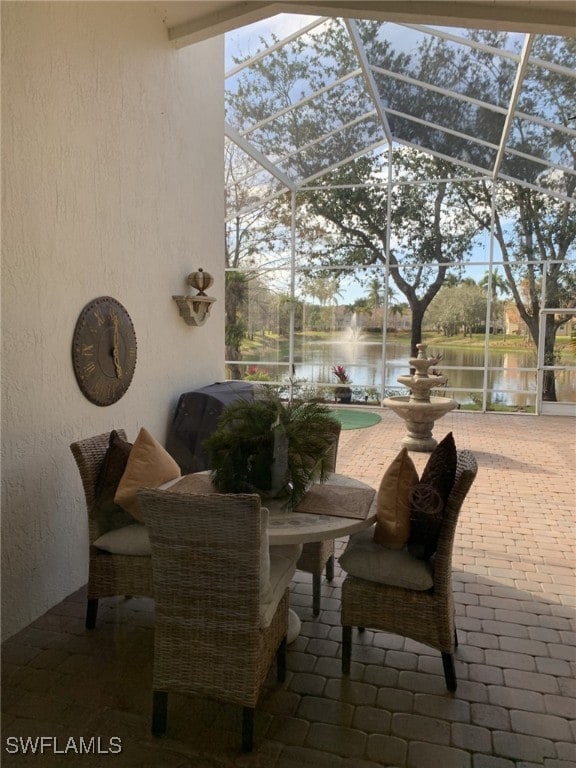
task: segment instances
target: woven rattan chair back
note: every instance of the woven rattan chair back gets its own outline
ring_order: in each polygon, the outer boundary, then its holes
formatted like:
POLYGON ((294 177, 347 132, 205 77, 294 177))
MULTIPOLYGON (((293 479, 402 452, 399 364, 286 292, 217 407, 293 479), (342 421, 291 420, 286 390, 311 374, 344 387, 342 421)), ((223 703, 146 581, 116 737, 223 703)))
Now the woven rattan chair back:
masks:
POLYGON ((342 586, 341 621, 343 628, 342 667, 344 673, 348 673, 350 669, 352 627, 375 629, 405 636, 434 648, 441 652, 447 688, 453 692, 456 688, 456 681, 453 655, 457 644, 452 587, 452 556, 456 527, 462 505, 475 479, 478 470, 476 459, 470 451, 460 450, 457 454, 457 466, 455 482, 445 507, 442 524, 433 563, 433 588, 426 591, 410 590, 374 582, 347 575, 342 586))
MULTIPOLYGON (((334 558, 335 546, 333 538, 325 541, 305 543, 302 548, 302 552, 297 563, 297 569, 312 574, 313 602, 313 612, 315 616, 319 615, 321 608, 321 581, 324 568, 326 568, 326 577, 328 581, 332 581, 334 574, 334 558)), ((340 421, 334 424, 333 432, 334 438, 327 455, 329 462, 329 471, 335 472, 341 427, 340 421)))
MULTIPOLYGON (((70 448, 77 464, 81 479, 85 497, 89 528, 89 539, 91 544, 100 535, 92 511, 96 497, 96 486, 103 460, 109 447, 110 433, 106 432, 71 444, 70 448)), ((121 440, 126 440, 126 434, 124 429, 116 430, 121 440)))
POLYGON ((155 609, 155 638, 153 688, 153 734, 160 735, 166 731, 167 697, 168 692, 194 693, 241 705, 243 709, 243 747, 247 751, 251 750, 254 708, 273 659, 280 646, 284 654, 288 617, 288 592, 284 594, 270 626, 260 627, 260 574, 262 549, 268 543, 261 533, 262 526, 267 526, 267 511, 261 509, 259 496, 252 494, 220 494, 200 495, 145 489, 138 494, 151 540, 155 609))
MULTIPOLYGON (((99 598, 122 595, 126 596, 137 595, 150 597, 152 593, 151 566, 150 557, 115 555, 98 549, 92 545, 101 533, 92 512, 94 506, 96 485, 102 463, 109 445, 110 433, 106 432, 71 444, 70 448, 79 470, 84 492, 89 531, 89 572, 87 592, 86 628, 91 629, 95 628, 99 598)), ((125 430, 116 430, 121 439, 126 440, 125 430)))

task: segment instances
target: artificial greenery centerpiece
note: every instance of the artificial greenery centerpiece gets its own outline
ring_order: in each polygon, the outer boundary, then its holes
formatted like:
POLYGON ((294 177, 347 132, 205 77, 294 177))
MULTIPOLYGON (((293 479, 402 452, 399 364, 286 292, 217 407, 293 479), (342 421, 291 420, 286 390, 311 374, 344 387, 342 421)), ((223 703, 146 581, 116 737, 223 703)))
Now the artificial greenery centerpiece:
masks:
POLYGON ((219 419, 217 430, 203 443, 209 453, 213 484, 222 493, 258 493, 265 497, 287 496, 287 506, 296 506, 312 483, 325 481, 332 468, 331 451, 337 438, 340 426, 327 405, 313 401, 293 401, 285 404, 275 392, 267 390, 253 401, 238 400, 225 407, 219 419))

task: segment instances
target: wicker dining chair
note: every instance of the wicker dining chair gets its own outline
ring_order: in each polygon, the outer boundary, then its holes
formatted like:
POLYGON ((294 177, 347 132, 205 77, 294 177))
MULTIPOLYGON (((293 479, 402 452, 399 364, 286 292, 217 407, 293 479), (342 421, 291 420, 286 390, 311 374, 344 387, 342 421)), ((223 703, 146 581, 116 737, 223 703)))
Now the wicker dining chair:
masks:
MULTIPOLYGON (((456 527, 460 510, 477 474, 477 461, 469 450, 459 450, 457 454, 456 479, 446 503, 432 568, 433 587, 425 590, 408 589, 368 580, 348 574, 343 582, 341 604, 342 644, 342 672, 347 675, 350 671, 352 636, 352 627, 357 626, 361 632, 366 628, 379 630, 405 636, 436 649, 441 653, 446 684, 448 691, 455 691, 457 684, 454 665, 454 652, 457 645, 452 587, 452 552, 456 527)), ((390 551, 376 543, 377 557, 386 558, 390 551)), ((362 532, 353 536, 368 535, 362 532)))
MULTIPOLYGON (((305 543, 302 549, 302 553, 297 563, 297 569, 312 574, 313 604, 313 612, 315 616, 319 615, 321 608, 321 586, 323 569, 326 568, 326 578, 330 583, 334 576, 334 562, 335 544, 333 538, 325 541, 305 543)), ((330 460, 329 467, 330 471, 334 472, 336 468, 338 446, 341 429, 341 425, 338 421, 334 426, 333 431, 334 439, 328 455, 330 460)))
MULTIPOLYGON (((70 448, 79 469, 85 497, 89 532, 89 570, 87 592, 86 629, 94 629, 96 622, 99 598, 123 595, 152 597, 151 556, 115 554, 100 549, 93 545, 101 536, 113 528, 125 526, 134 520, 127 514, 118 509, 116 514, 103 518, 97 514, 96 505, 97 496, 96 489, 102 465, 110 445, 110 433, 106 432, 71 444, 70 448)), ((124 430, 115 430, 121 440, 127 439, 124 430)))
POLYGON ((158 737, 166 733, 168 692, 197 694, 242 706, 242 749, 252 751, 255 707, 269 669, 276 654, 278 680, 284 680, 288 615, 289 584, 295 571, 296 561, 270 556, 268 545, 268 515, 256 494, 186 494, 162 490, 142 489, 138 494, 151 541, 155 608, 152 733, 158 737))

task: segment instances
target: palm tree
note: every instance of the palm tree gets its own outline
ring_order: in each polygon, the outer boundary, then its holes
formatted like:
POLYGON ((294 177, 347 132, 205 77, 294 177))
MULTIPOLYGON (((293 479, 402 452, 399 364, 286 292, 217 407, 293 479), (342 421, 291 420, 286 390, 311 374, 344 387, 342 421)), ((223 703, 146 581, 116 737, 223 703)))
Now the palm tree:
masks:
MULTIPOLYGON (((510 295, 510 290, 507 281, 499 272, 497 268, 492 271, 491 284, 491 296, 493 301, 498 298, 498 291, 503 295, 510 295)), ((478 284, 487 291, 490 281, 490 273, 488 269, 478 284)))

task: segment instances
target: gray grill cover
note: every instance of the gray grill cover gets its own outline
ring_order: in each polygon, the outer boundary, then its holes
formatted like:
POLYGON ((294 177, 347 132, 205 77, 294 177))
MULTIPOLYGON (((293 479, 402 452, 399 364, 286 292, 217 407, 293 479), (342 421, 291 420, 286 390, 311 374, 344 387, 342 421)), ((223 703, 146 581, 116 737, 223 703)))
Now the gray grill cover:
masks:
POLYGON ((253 382, 231 381, 215 383, 180 396, 167 441, 167 450, 179 465, 183 474, 201 471, 209 468, 209 457, 202 445, 203 441, 216 430, 218 420, 225 406, 239 399, 254 401, 254 387, 253 382))

